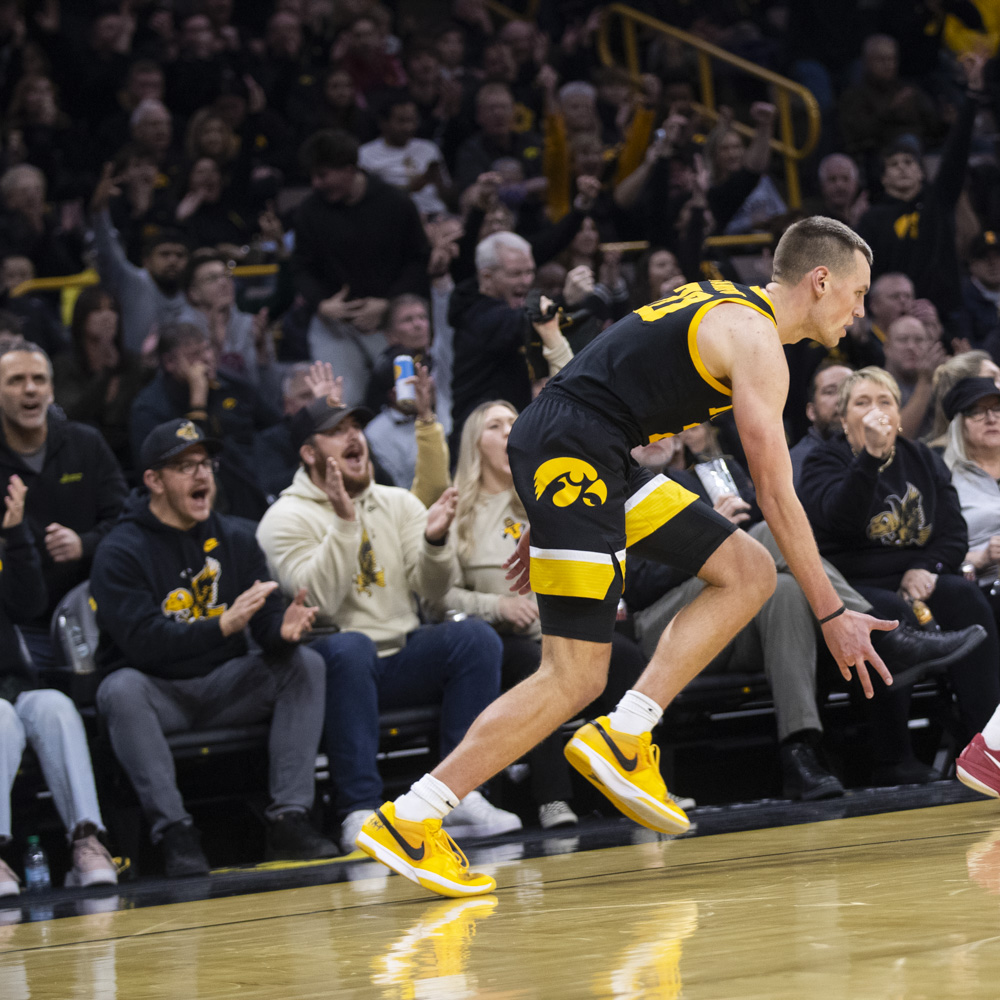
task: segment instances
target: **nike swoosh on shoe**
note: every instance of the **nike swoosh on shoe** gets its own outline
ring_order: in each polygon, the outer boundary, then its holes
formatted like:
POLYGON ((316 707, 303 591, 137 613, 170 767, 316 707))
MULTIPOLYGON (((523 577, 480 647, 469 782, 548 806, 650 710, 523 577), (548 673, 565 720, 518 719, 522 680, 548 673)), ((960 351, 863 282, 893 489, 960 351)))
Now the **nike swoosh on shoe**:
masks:
POLYGON ((375 811, 376 815, 396 842, 403 850, 407 857, 416 862, 423 861, 425 854, 425 845, 421 844, 419 850, 411 846, 386 818, 379 807, 375 811))
POLYGON ((621 767, 628 771, 632 771, 636 768, 638 760, 638 755, 631 758, 625 756, 599 722, 592 720, 590 724, 596 729, 611 751, 617 761, 621 767))

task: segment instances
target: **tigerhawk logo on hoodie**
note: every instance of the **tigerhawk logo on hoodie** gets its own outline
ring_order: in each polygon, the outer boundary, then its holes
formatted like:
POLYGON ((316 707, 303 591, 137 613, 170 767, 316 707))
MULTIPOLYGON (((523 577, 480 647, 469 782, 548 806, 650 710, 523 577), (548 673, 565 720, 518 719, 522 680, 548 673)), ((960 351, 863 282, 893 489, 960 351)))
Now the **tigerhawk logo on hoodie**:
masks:
POLYGON ((161 609, 164 615, 182 623, 188 623, 221 615, 228 607, 227 603, 217 604, 219 579, 221 575, 221 566, 218 560, 208 556, 203 567, 191 580, 191 588, 178 588, 170 592, 161 604, 161 609))
POLYGON ((363 593, 372 597, 372 586, 385 587, 384 571, 377 567, 375 556, 367 531, 363 529, 361 544, 359 550, 359 573, 355 578, 358 595, 363 593))

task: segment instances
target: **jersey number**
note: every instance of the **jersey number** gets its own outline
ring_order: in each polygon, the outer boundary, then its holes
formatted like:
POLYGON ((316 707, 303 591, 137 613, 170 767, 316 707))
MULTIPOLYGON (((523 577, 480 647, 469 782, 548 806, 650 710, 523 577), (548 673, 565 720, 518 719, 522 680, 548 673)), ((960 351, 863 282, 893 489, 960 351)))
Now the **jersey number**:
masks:
POLYGON ((673 295, 642 307, 635 311, 644 322, 652 322, 681 309, 707 301, 718 295, 746 297, 732 282, 718 280, 709 282, 714 291, 705 291, 697 284, 682 285, 673 295))

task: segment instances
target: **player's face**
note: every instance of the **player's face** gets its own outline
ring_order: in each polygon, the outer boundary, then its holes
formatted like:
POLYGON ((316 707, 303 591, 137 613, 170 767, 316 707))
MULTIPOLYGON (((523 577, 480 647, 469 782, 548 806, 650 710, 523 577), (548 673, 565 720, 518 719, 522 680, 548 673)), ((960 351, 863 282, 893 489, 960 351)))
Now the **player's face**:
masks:
POLYGON ((829 272, 826 279, 828 292, 818 302, 818 329, 813 336, 826 346, 832 347, 842 338, 855 319, 865 315, 864 300, 870 285, 870 268, 861 251, 855 251, 853 268, 840 273, 829 272))
POLYGON ((482 466, 495 474, 505 477, 511 476, 507 450, 507 440, 516 416, 505 406, 496 405, 489 408, 485 416, 485 420, 480 438, 479 447, 482 466))

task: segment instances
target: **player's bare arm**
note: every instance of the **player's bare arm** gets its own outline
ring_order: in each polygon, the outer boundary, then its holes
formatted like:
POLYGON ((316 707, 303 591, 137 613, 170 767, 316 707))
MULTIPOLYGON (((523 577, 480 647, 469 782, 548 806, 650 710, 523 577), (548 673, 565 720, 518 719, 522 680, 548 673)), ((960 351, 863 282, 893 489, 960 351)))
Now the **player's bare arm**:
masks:
MULTIPOLYGON (((757 493, 758 503, 790 568, 819 620, 839 609, 841 603, 825 574, 808 521, 793 488, 791 464, 783 431, 782 412, 788 388, 787 367, 776 329, 770 321, 738 306, 720 306, 707 316, 698 335, 699 352, 710 373, 732 385, 734 414, 757 493)), ((890 630, 898 625, 848 610, 822 625, 823 634, 842 674, 849 679, 852 666, 857 672, 867 698, 874 694, 865 663, 869 663, 887 683, 891 683, 890 673, 870 643, 870 629, 890 630)))

